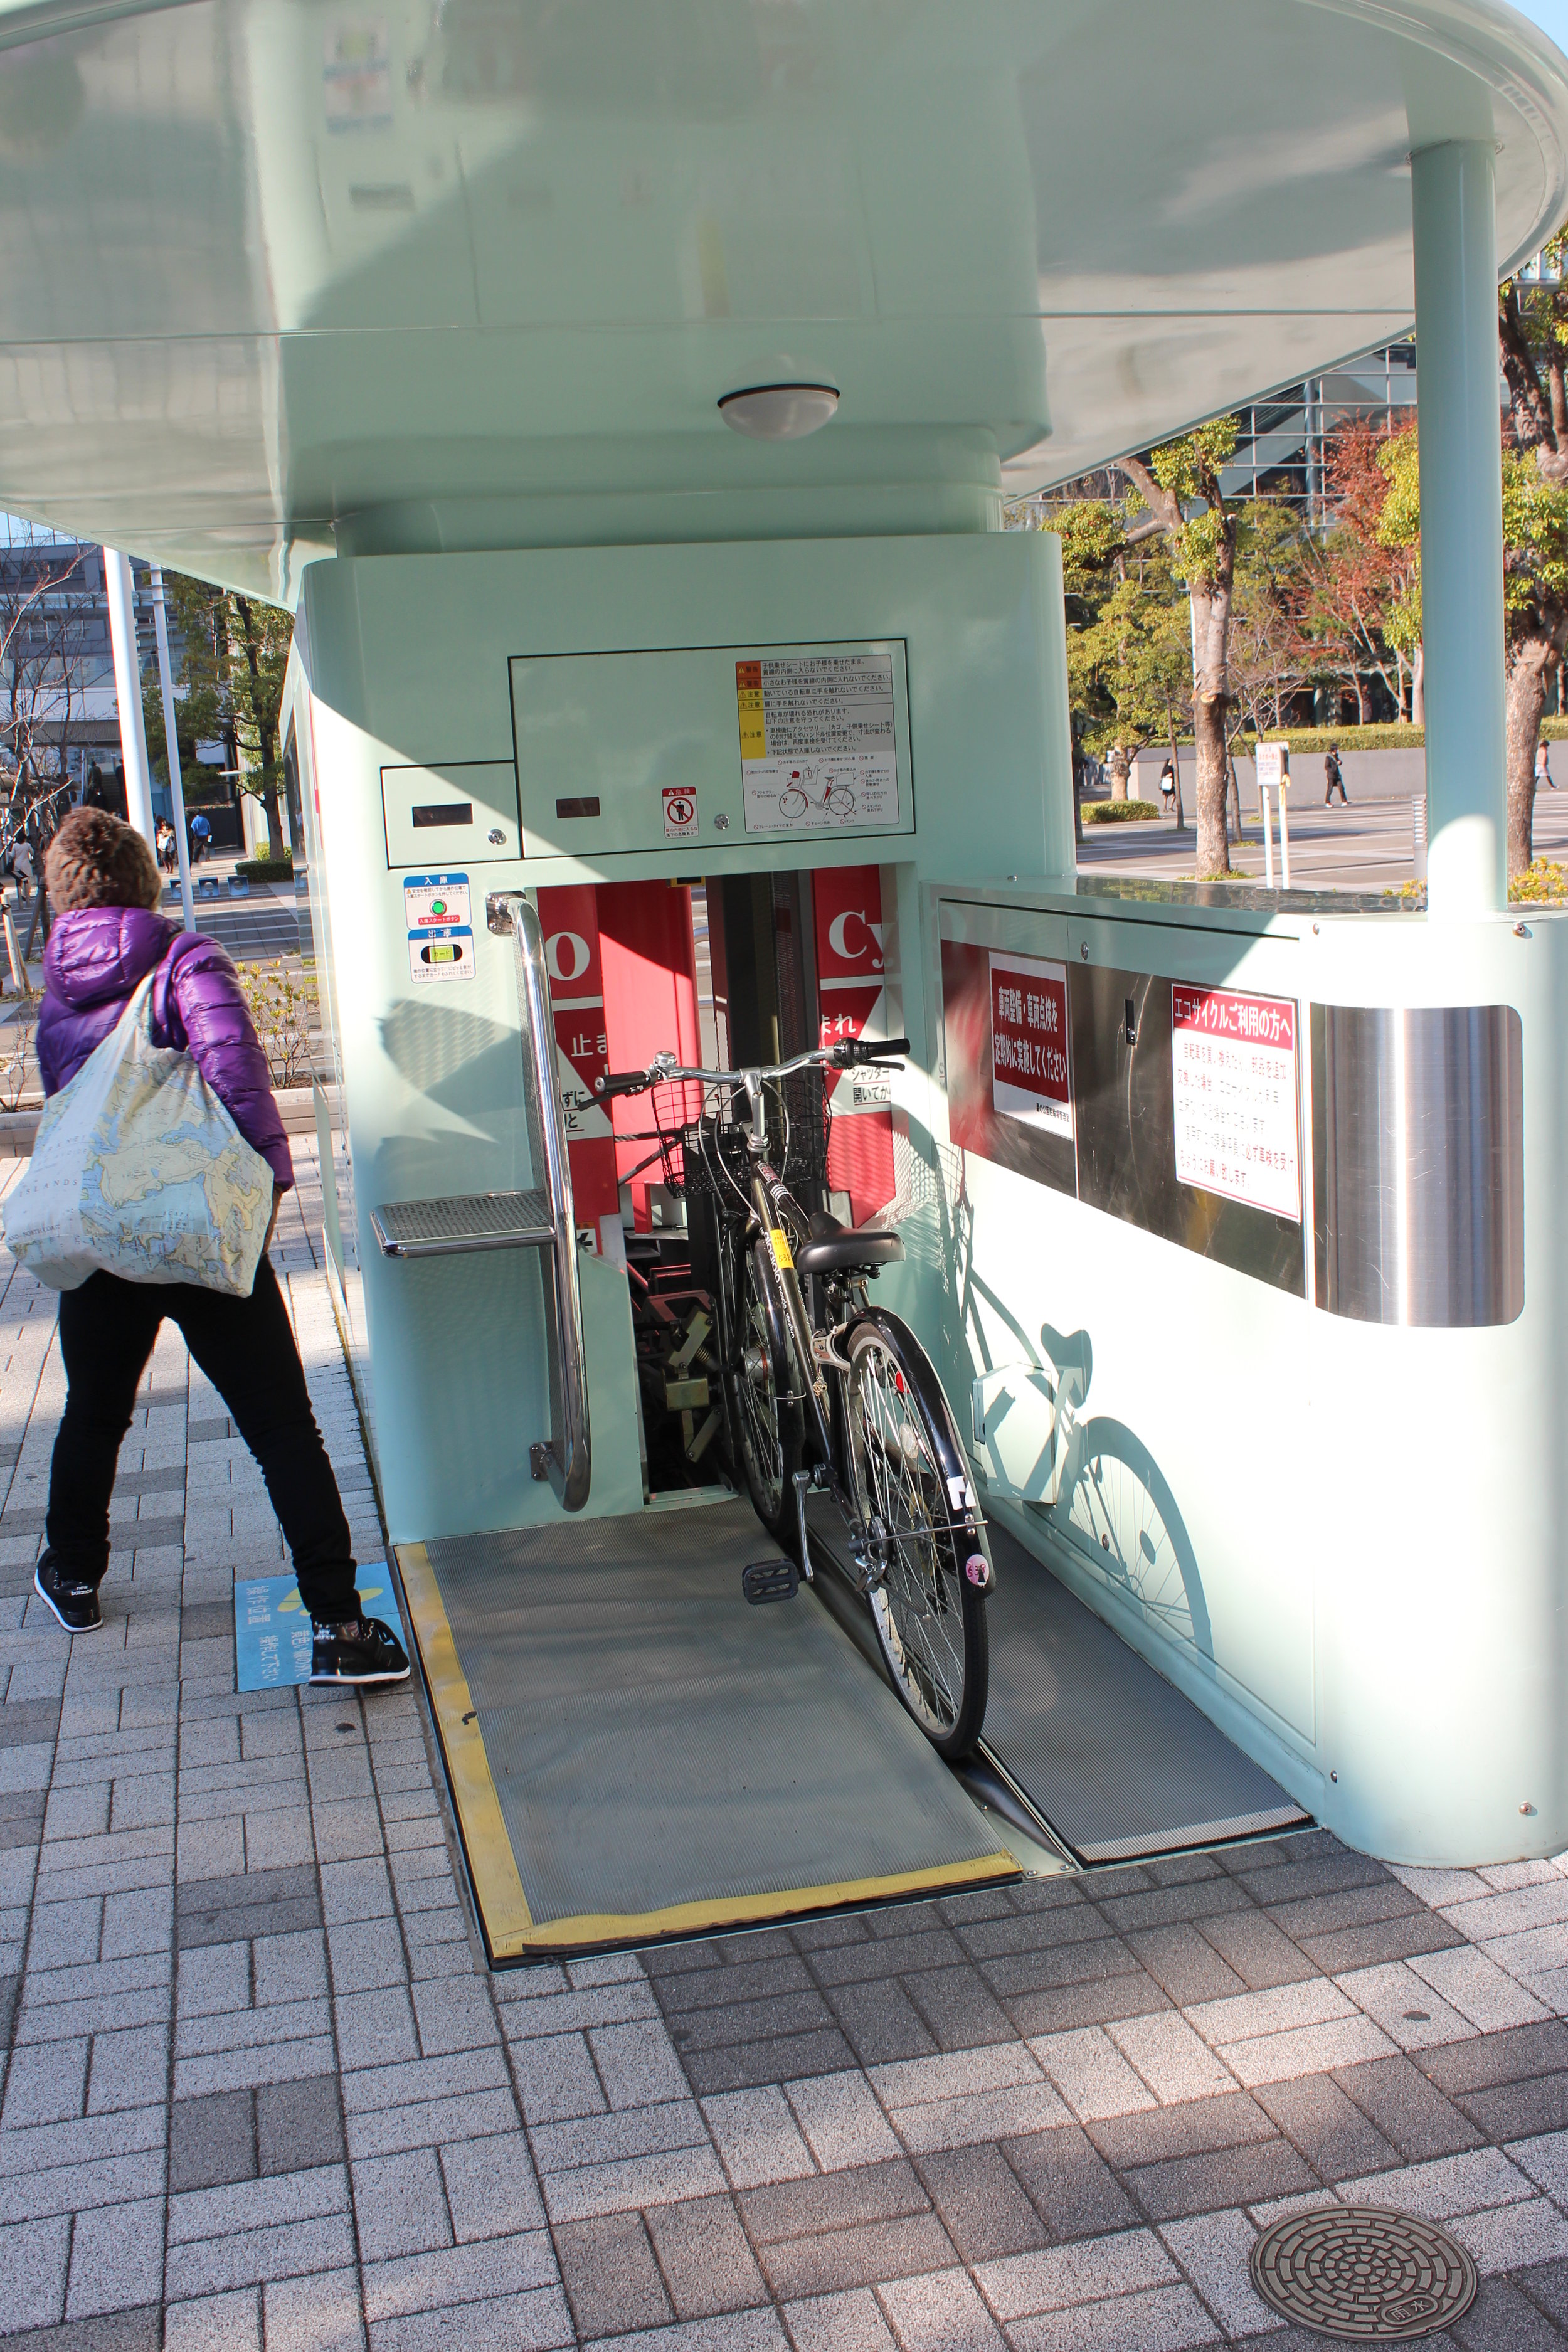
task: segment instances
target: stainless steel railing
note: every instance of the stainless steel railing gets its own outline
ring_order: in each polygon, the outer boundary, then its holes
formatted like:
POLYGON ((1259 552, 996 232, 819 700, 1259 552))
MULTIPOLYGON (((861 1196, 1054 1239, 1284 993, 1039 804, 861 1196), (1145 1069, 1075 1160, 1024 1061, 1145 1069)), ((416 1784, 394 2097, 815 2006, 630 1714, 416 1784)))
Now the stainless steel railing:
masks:
POLYGON ((552 1327, 549 1365, 552 1419, 551 1438, 530 1447, 533 1475, 549 1477, 564 1510, 582 1509, 591 1488, 591 1441, 576 1239, 568 1141, 557 1074, 557 1058, 542 935, 536 909, 521 893, 495 893, 487 899, 487 917, 491 932, 512 935, 516 961, 524 1079, 524 1103, 535 1184, 545 1193, 552 1234, 552 1246, 544 1257, 547 1318, 552 1327))

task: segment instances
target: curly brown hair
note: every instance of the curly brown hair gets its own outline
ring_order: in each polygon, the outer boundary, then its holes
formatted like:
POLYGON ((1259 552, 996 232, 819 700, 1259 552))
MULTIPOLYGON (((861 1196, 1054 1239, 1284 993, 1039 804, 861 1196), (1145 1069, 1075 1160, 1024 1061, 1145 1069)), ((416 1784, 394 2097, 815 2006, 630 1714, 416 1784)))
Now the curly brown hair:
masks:
POLYGON ((80 806, 68 813, 54 836, 45 859, 45 884, 55 914, 94 906, 140 907, 156 911, 162 898, 162 877, 151 849, 138 830, 107 811, 80 806))

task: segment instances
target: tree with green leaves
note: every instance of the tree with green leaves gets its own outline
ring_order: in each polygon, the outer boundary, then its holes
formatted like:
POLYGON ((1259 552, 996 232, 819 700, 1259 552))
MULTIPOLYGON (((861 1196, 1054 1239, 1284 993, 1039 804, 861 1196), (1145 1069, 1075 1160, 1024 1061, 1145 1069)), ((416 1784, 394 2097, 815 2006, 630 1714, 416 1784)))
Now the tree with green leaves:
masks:
POLYGON ((1226 809, 1227 776, 1227 711, 1230 704, 1229 645, 1237 547, 1237 515, 1220 489, 1219 471, 1234 454, 1238 431, 1234 416, 1212 421, 1153 451, 1147 463, 1136 456, 1121 459, 1118 466, 1165 536, 1173 565, 1187 590, 1193 725, 1196 754, 1196 871, 1201 877, 1230 871, 1226 809))
MULTIPOLYGON (((1506 709, 1508 871, 1510 880, 1528 869, 1533 859, 1532 830, 1536 755, 1549 677, 1568 648, 1568 480, 1550 478, 1533 457, 1515 446, 1500 450, 1504 547, 1504 657, 1507 680, 1506 709)), ((1407 433, 1392 437, 1380 456, 1389 488, 1378 530, 1387 544, 1411 553, 1408 585, 1390 626, 1418 639, 1421 626, 1419 554, 1420 496, 1416 436, 1407 433)))
MULTIPOLYGON (((188 744, 221 738, 227 743, 239 788, 259 802, 267 816, 269 858, 285 856, 279 794, 282 779, 280 729, 283 687, 292 635, 291 615, 246 596, 176 574, 165 574, 165 588, 183 649, 176 690, 176 725, 184 768, 188 744)), ((161 773, 169 772, 161 693, 155 674, 143 684, 144 718, 151 757, 162 747, 161 773)))

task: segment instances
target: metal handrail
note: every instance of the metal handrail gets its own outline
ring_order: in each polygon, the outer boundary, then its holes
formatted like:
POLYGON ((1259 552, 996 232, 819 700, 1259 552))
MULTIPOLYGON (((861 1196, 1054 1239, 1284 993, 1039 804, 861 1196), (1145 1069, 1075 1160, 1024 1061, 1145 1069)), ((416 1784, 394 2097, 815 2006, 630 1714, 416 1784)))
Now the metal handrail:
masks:
POLYGON ((551 1358, 552 1428, 550 1441, 530 1448, 534 1476, 548 1476, 564 1510, 578 1511, 588 1499, 591 1474, 591 1444, 574 1215, 567 1134, 556 1072, 556 1055, 542 934, 536 910, 522 894, 496 893, 487 907, 492 930, 510 929, 515 949, 524 1061, 525 1101, 535 1181, 548 1195, 553 1235, 550 1257, 555 1344, 551 1358))

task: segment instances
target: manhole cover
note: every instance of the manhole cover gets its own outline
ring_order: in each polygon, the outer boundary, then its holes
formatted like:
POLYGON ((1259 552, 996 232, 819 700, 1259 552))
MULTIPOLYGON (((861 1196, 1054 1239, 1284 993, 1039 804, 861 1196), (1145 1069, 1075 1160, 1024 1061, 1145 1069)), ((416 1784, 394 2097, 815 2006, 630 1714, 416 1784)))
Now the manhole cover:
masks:
POLYGON ((1467 2312, 1478 2293, 1477 2273, 1468 2254, 1442 2231, 1420 2220, 1385 2208, 1330 2206, 1300 2212, 1274 2223, 1254 2244, 1249 2261, 1254 2282, 1262 2297, 1287 2319, 1328 2336, 1348 2340, 1376 2342, 1410 2341, 1438 2331, 1467 2312))

